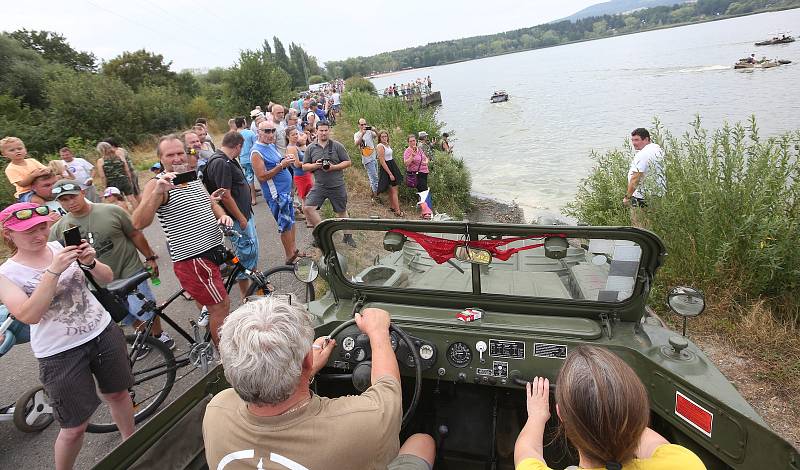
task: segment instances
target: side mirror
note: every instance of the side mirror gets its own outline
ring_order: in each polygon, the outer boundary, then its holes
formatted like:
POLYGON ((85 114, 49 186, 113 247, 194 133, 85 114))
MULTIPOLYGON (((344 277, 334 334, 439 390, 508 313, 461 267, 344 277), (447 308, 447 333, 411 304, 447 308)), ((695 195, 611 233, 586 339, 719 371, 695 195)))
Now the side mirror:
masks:
POLYGON ((686 326, 688 318, 696 317, 704 311, 705 307, 705 301, 704 294, 697 289, 691 287, 681 286, 672 288, 667 297, 667 304, 672 311, 683 318, 683 335, 686 336, 686 326))
POLYGON ((562 259, 566 257, 569 245, 566 239, 561 237, 549 237, 544 240, 545 257, 552 259, 562 259))
POLYGON ((302 282, 310 283, 317 279, 319 272, 319 268, 316 262, 310 258, 305 257, 298 259, 294 266, 294 275, 302 282))
POLYGON ((396 252, 401 251, 404 245, 406 238, 403 234, 395 232, 386 232, 384 236, 383 243, 384 249, 390 252, 396 252))
POLYGON ((492 260, 492 255, 488 250, 460 245, 455 248, 454 252, 454 256, 458 261, 467 262, 472 264, 485 265, 489 265, 492 260))

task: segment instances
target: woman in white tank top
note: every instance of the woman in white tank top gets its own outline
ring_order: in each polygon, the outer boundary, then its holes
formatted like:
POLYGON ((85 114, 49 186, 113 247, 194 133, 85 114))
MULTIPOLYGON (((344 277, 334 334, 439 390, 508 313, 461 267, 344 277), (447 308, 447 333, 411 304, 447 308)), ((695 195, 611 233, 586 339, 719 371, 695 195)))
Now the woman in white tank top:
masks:
POLYGON ((400 209, 398 195, 398 190, 397 185, 402 183, 403 179, 402 175, 393 158, 393 151, 389 144, 389 134, 385 129, 378 132, 378 143, 377 148, 378 160, 381 170, 379 175, 378 194, 388 190, 390 209, 397 217, 405 217, 404 212, 400 209))

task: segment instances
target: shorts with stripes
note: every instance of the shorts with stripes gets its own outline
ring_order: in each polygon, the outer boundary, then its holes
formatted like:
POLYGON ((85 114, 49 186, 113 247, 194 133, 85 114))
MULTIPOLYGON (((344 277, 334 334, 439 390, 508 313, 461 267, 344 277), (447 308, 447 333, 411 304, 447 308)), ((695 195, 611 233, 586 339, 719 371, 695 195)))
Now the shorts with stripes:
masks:
POLYGON ((198 257, 190 259, 174 262, 173 267, 174 272, 182 288, 186 290, 194 299, 202 305, 206 306, 219 304, 225 300, 227 295, 220 271, 219 266, 206 258, 198 257))
POLYGON ((96 337, 83 344, 54 355, 38 359, 40 378, 54 411, 54 416, 62 428, 71 428, 79 426, 90 418, 101 402, 97 395, 97 388, 104 394, 119 392, 126 390, 133 385, 134 380, 131 372, 126 343, 121 329, 113 321, 96 337))

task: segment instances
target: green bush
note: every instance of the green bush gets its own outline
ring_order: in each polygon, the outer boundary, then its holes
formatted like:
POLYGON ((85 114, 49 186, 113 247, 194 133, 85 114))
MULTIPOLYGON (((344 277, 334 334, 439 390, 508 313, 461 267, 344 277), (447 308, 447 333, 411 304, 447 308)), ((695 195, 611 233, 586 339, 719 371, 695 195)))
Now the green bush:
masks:
MULTIPOLYGON (((654 139, 665 149, 664 171, 668 187, 662 197, 651 197, 647 216, 650 228, 665 241, 669 253, 660 282, 662 287, 671 283, 693 284, 709 289, 734 285, 742 298, 791 296, 800 286, 800 170, 798 166, 800 131, 765 139, 760 137, 754 116, 747 124, 726 125, 711 133, 703 129, 698 117, 691 131, 677 138, 655 123, 654 139)), ((575 200, 567 209, 567 213, 581 221, 594 225, 626 225, 630 222, 628 210, 622 208, 621 199, 625 190, 627 169, 633 153, 629 145, 623 150, 615 150, 602 155, 595 155, 598 164, 583 182, 575 200)))
POLYGON ((190 122, 199 117, 204 117, 210 119, 214 117, 218 117, 218 112, 215 111, 204 96, 196 96, 187 104, 185 113, 190 122))
POLYGON ((178 129, 188 124, 185 110, 186 102, 184 97, 177 94, 172 88, 151 86, 145 86, 133 97, 136 108, 136 116, 134 122, 139 123, 137 141, 146 135, 162 133, 166 130, 178 129))
POLYGON ((374 84, 370 81, 362 77, 358 76, 354 76, 349 78, 345 81, 345 89, 351 92, 363 92, 373 94, 377 93, 374 84))
POLYGON ((320 75, 312 75, 308 77, 308 83, 312 85, 322 83, 326 81, 324 77, 320 75))

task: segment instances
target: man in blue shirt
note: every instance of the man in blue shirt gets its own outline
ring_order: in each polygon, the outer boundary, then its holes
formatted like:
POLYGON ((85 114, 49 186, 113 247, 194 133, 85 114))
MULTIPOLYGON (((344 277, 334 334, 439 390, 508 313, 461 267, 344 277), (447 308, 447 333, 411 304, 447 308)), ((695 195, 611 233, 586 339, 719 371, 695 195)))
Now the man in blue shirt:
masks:
POLYGON ((259 124, 259 133, 257 142, 253 145, 251 153, 251 160, 255 176, 261 184, 263 197, 267 202, 278 226, 278 230, 285 252, 287 265, 293 264, 298 257, 303 256, 296 247, 295 236, 295 216, 291 191, 293 178, 289 169, 294 163, 295 156, 290 154, 283 158, 275 145, 276 127, 274 123, 268 120, 259 124))
POLYGON ((250 187, 251 204, 256 205, 256 192, 254 174, 250 156, 253 145, 257 139, 256 133, 247 128, 245 117, 236 117, 235 122, 237 130, 242 136, 244 140, 239 158, 239 162, 244 172, 247 181, 250 187))

